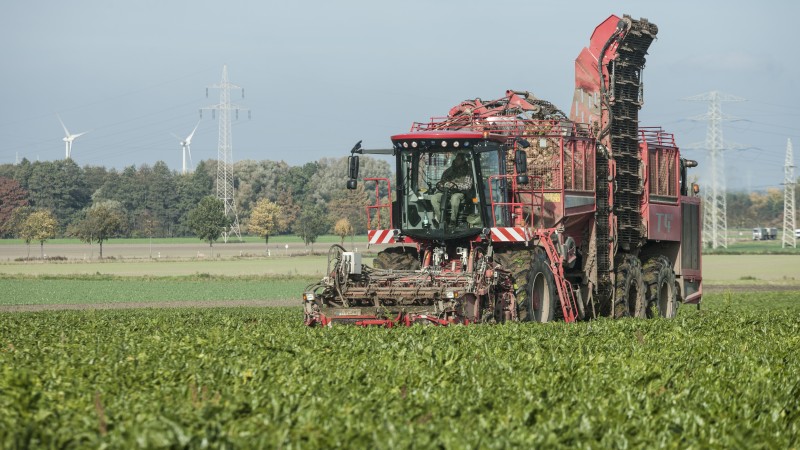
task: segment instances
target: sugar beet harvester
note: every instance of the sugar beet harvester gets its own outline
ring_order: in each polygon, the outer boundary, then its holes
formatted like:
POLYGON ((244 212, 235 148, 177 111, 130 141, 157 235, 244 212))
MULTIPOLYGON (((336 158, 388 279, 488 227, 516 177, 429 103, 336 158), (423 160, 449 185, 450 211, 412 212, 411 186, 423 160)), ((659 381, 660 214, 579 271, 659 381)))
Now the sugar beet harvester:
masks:
MULTIPOLYGON (((349 159, 349 189, 358 186, 358 154, 392 154, 397 161, 394 200, 367 206, 369 243, 394 245, 379 252, 372 267, 362 264, 360 255, 335 244, 329 251, 327 276, 304 292, 305 323, 312 326, 345 323, 359 325, 464 324, 482 322, 576 320, 598 317, 674 317, 679 303, 701 302, 701 211, 696 186, 688 186, 687 169, 697 164, 681 157, 673 135, 658 127, 638 127, 638 113, 643 101, 641 77, 647 51, 658 29, 645 19, 611 16, 596 28, 589 44, 576 59, 576 89, 569 117, 553 105, 526 92, 507 91, 505 96, 493 101, 467 100, 451 109, 447 116, 413 124, 410 132, 393 136, 391 150, 366 150, 356 145, 349 159)), ((364 182, 377 183, 392 192, 389 179, 366 178, 364 182)))

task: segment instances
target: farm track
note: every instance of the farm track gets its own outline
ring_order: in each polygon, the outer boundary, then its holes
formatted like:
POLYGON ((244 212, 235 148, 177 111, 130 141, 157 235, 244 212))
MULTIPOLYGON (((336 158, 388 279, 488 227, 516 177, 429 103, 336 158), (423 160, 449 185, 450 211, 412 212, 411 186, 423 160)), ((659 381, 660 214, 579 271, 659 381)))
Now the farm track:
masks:
MULTIPOLYGON (((115 310, 138 309, 167 309, 190 308, 225 308, 248 307, 300 307, 300 299, 259 300, 253 299, 248 300, 186 301, 169 301, 129 302, 86 303, 68 304, 16 305, 0 305, 0 312, 27 312, 73 310, 115 310)), ((751 292, 800 291, 800 285, 773 285, 763 284, 761 285, 712 285, 704 286, 704 293, 721 293, 730 292, 734 293, 751 292)))

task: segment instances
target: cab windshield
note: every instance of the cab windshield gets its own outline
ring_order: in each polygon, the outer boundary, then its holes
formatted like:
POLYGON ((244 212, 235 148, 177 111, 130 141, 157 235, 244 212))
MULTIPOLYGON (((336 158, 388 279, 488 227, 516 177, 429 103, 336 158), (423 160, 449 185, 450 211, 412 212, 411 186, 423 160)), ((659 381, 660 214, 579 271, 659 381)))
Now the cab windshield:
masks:
MULTIPOLYGON (((400 154, 401 204, 401 227, 405 233, 411 236, 438 238, 465 236, 477 234, 486 226, 493 226, 492 207, 486 201, 489 197, 489 187, 501 170, 499 144, 492 142, 478 142, 469 149, 442 151, 404 151, 400 154)), ((492 196, 503 195, 501 190, 493 189, 492 196)))

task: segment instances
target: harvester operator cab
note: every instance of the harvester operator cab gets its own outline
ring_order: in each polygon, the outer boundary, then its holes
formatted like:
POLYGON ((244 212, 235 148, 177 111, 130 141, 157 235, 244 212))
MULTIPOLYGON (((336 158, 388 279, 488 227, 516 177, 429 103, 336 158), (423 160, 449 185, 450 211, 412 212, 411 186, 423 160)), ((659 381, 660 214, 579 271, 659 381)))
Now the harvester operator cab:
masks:
POLYGON ((491 206, 505 201, 506 193, 504 146, 500 143, 484 139, 451 138, 400 140, 395 135, 394 139, 398 160, 398 195, 400 219, 398 224, 403 234, 418 238, 444 240, 470 237, 479 234, 483 229, 508 221, 504 208, 491 206))

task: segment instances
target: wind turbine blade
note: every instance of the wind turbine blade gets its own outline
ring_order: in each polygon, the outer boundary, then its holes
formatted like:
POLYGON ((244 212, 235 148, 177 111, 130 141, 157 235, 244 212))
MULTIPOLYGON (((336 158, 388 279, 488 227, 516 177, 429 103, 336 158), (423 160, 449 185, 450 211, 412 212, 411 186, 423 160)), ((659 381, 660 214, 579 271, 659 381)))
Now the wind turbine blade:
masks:
POLYGON ((189 168, 191 172, 193 165, 191 154, 191 151, 189 146, 186 147, 189 159, 189 168))
POLYGON ((70 134, 59 114, 57 114, 57 117, 65 132, 65 134, 68 138, 70 135, 70 134))
POLYGON ((187 138, 186 140, 187 144, 191 143, 192 138, 199 126, 200 122, 199 120, 198 122, 191 133, 187 138))
POLYGON ((171 135, 180 141, 182 141, 182 138, 181 138, 177 135, 174 133, 170 133, 171 135))
POLYGON ((87 132, 83 132, 78 134, 72 135, 73 140, 79 137, 88 133, 88 130, 87 132))

